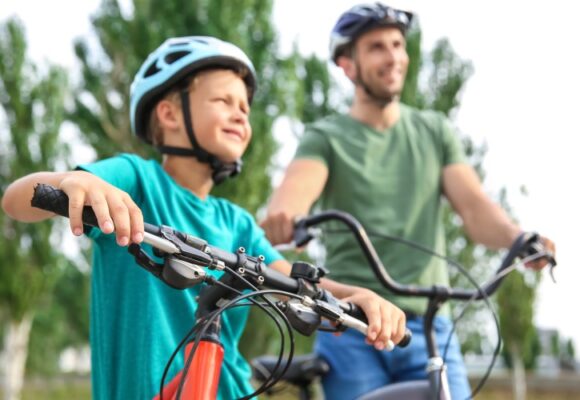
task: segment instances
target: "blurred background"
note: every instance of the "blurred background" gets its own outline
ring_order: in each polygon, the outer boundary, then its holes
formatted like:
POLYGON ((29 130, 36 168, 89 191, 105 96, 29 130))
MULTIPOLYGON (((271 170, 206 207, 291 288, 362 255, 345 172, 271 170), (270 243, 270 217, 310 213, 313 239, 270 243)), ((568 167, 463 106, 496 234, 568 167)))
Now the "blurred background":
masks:
MULTIPOLYGON (((246 166, 242 176, 218 189, 218 194, 243 205, 258 217, 290 159, 306 122, 347 108, 352 89, 339 70, 328 62, 328 35, 338 16, 357 1, 256 0, 212 1, 55 0, 51 2, 4 0, 0 5, 0 190, 22 175, 39 170, 63 170, 126 150, 155 158, 153 151, 131 138, 128 116, 128 94, 133 75, 148 53, 169 36, 211 35, 236 43, 248 53, 259 73, 259 89, 251 114, 254 138, 244 160, 246 166)), ((544 273, 512 274, 496 298, 504 344, 501 356, 481 398, 512 398, 512 389, 527 384, 527 398, 579 398, 580 390, 576 349, 580 342, 580 323, 573 312, 580 275, 574 256, 579 197, 573 182, 580 165, 577 150, 580 123, 576 115, 580 85, 580 59, 573 49, 580 27, 573 19, 579 6, 572 2, 522 2, 398 1, 388 3, 417 13, 418 21, 407 42, 411 61, 402 101, 419 108, 435 109, 451 117, 489 194, 506 208, 524 229, 540 231, 557 242, 559 266, 555 269, 556 284, 544 273), (526 368, 526 374, 514 373, 514 364, 526 368)), ((87 243, 71 237, 62 219, 33 225, 18 224, 0 213, 0 381, 5 399, 82 399, 90 397, 90 350, 88 346, 88 308, 90 280, 90 249, 87 243)), ((487 368, 497 339, 489 311, 475 304, 457 326, 472 379, 476 383, 487 368)), ((473 245, 465 236, 459 221, 449 212, 446 218, 450 253, 482 283, 495 267, 498 255, 473 245)), ((247 357, 276 352, 280 341, 274 325, 258 313, 252 315, 242 347, 247 357)), ((297 338, 300 353, 309 353, 311 338, 297 338)), ((451 269, 456 285, 469 285, 451 269)), ((294 398, 291 390, 279 396, 294 398)))

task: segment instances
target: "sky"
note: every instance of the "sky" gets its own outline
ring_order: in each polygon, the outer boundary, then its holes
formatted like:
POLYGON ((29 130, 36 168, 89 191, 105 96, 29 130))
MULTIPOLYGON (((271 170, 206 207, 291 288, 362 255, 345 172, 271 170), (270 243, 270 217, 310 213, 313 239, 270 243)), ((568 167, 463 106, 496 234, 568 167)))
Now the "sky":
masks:
MULTIPOLYGON (((548 3, 537 1, 503 1, 491 0, 480 2, 455 0, 421 1, 394 0, 389 4, 415 12, 419 19, 423 34, 423 51, 430 50, 438 38, 447 37, 457 54, 473 63, 474 73, 467 83, 461 99, 461 106, 453 122, 461 132, 472 137, 476 143, 486 143, 489 149, 485 157, 484 168, 487 174, 484 184, 485 190, 494 197, 502 187, 508 188, 508 199, 523 229, 537 231, 556 241, 559 264, 555 272, 557 283, 552 283, 546 272, 538 294, 536 324, 543 328, 558 328, 562 336, 575 338, 576 348, 580 350, 580 321, 573 310, 579 300, 580 268, 573 252, 577 245, 575 228, 580 227, 580 196, 573 177, 580 169, 578 146, 580 120, 577 116, 580 90, 580 57, 577 50, 580 28, 577 19, 580 3, 562 0, 555 0, 548 3), (527 188, 527 196, 520 195, 518 188, 523 185, 527 188)), ((28 0, 1 0, 0 5, 0 22, 12 15, 18 16, 26 26, 30 55, 37 61, 49 60, 71 68, 75 64, 72 46, 72 39, 90 34, 89 16, 100 4, 100 0, 55 0, 48 2, 28 0)), ((358 2, 339 0, 275 0, 274 21, 280 35, 280 49, 287 52, 295 41, 302 53, 328 57, 328 35, 340 13, 358 2)), ((333 75, 344 82, 339 70, 329 64, 333 75)), ((290 144, 284 151, 287 156, 292 152, 290 144)))

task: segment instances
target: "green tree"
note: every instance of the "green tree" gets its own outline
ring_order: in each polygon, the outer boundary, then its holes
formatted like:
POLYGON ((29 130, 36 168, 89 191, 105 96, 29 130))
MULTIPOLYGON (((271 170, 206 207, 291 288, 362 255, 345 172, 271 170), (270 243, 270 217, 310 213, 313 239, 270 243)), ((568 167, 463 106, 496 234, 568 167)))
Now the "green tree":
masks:
POLYGON ((561 348, 559 332, 555 331, 550 337, 550 345, 551 355, 555 357, 559 358, 561 353, 561 348))
POLYGON ((55 283, 52 295, 47 301, 39 305, 30 337, 29 350, 30 354, 27 364, 27 374, 48 377, 56 375, 60 372, 58 367, 62 351, 68 347, 81 347, 87 345, 89 338, 89 301, 90 275, 75 267, 69 267, 64 270, 55 283))
MULTIPOLYGON (((51 66, 42 74, 28 59, 26 53, 27 48, 24 29, 18 20, 12 19, 0 25, 0 189, 3 193, 9 183, 26 174, 42 170, 53 170, 66 167, 67 146, 58 141, 60 127, 64 120, 64 99, 67 88, 66 74, 59 68, 51 66)), ((0 259, 3 265, 0 269, 0 308, 4 331, 4 357, 5 399, 14 399, 18 397, 22 384, 30 329, 36 308, 48 297, 55 281, 68 264, 65 258, 57 251, 60 235, 58 230, 53 230, 54 222, 50 221, 32 225, 19 223, 0 213, 0 231, 3 238, 0 242, 0 259)))
POLYGON ((540 275, 536 272, 526 270, 526 274, 513 273, 507 276, 498 295, 500 324, 504 341, 504 357, 512 369, 514 399, 520 400, 526 398, 525 370, 533 368, 536 358, 539 353, 539 342, 533 320, 535 294, 540 275))
POLYGON ((566 340, 562 353, 560 357, 560 365, 562 369, 566 369, 568 370, 575 371, 577 367, 576 368, 575 349, 574 344, 572 338, 566 340))

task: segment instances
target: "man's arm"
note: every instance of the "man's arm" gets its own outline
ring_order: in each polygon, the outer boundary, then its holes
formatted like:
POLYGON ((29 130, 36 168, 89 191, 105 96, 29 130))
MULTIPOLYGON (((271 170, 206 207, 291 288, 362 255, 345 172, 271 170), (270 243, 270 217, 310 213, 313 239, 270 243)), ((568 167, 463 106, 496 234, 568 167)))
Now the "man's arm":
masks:
POLYGON ((274 245, 291 242, 292 238, 295 217, 307 215, 312 205, 320 196, 328 178, 328 169, 323 162, 310 159, 296 159, 290 164, 281 185, 275 190, 268 207, 266 219, 259 224, 265 230, 267 238, 274 245))
POLYGON ((484 193, 481 183, 474 169, 467 164, 457 163, 444 168, 442 177, 443 191, 455 211, 459 214, 463 221, 466 230, 471 239, 492 249, 509 248, 522 230, 513 222, 505 212, 484 193))
MULTIPOLYGON (((453 164, 443 169, 443 191, 454 209, 461 217, 467 232, 471 239, 492 249, 509 248, 521 232, 520 228, 511 220, 504 210, 495 203, 484 193, 479 178, 473 168, 465 164, 453 164)), ((541 236, 541 240, 546 250, 555 255, 555 243, 547 237, 541 236)), ((526 264, 529 268, 540 269, 548 264, 548 259, 542 258, 526 264)))

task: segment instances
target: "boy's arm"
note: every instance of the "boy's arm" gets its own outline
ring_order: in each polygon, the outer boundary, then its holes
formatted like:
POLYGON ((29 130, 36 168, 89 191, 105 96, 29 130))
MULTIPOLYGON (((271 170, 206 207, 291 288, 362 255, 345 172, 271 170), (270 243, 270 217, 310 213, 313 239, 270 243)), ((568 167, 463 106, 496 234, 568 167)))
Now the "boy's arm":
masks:
MULTIPOLYGON (((405 334, 405 326, 406 320, 404 312, 388 301, 379 296, 370 290, 354 286, 342 284, 328 279, 323 278, 319 286, 330 292, 337 298, 346 302, 351 302, 361 307, 367 318, 369 327, 367 337, 367 342, 375 346, 377 350, 384 350, 389 339, 395 343, 399 343, 405 334)), ((291 269, 291 265, 285 260, 279 260, 270 264, 269 266, 289 276, 291 269)))
POLYGON ((33 196, 34 188, 37 183, 44 183, 56 187, 60 187, 60 182, 64 179, 68 172, 59 173, 55 172, 37 172, 23 177, 10 184, 3 195, 2 200, 2 208, 7 215, 16 220, 23 222, 36 222, 44 220, 55 215, 54 213, 36 208, 31 206, 31 200, 33 196))
POLYGON ((31 174, 21 178, 9 185, 2 199, 2 207, 6 214, 15 219, 24 222, 36 222, 52 217, 53 213, 32 207, 30 203, 33 195, 34 187, 39 183, 49 184, 64 191, 69 199, 69 215, 71 231, 77 236, 83 234, 82 210, 85 205, 90 205, 96 214, 100 229, 106 234, 116 232, 118 244, 124 246, 129 245, 130 239, 134 242, 138 243, 142 241, 144 231, 143 218, 140 210, 128 194, 94 175, 84 171, 71 171, 62 173, 52 172, 42 172, 31 174))

